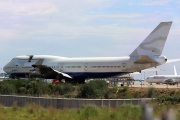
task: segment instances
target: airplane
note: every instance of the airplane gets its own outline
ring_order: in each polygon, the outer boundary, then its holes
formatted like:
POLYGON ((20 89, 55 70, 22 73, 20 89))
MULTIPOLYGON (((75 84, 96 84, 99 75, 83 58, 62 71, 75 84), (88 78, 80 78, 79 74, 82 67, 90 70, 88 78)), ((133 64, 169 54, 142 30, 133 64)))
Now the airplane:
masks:
POLYGON ((175 84, 180 83, 180 75, 177 75, 176 69, 174 65, 174 75, 156 75, 147 77, 147 79, 145 81, 151 84, 153 83, 157 83, 170 84, 175 84))
POLYGON ((11 78, 4 76, 0 76, 0 80, 9 80, 11 78))
POLYGON ((3 70, 10 75, 11 78, 25 77, 32 76, 37 76, 46 79, 63 79, 67 82, 71 82, 84 83, 86 79, 99 78, 106 78, 115 76, 119 76, 135 72, 140 72, 145 69, 165 64, 167 62, 167 58, 163 55, 161 55, 168 35, 172 22, 171 20, 167 22, 161 22, 144 40, 129 56, 119 57, 88 57, 72 58, 56 56, 48 55, 32 55, 16 56, 8 63, 3 67, 3 70))
POLYGON ((0 81, 3 80, 9 80, 10 79, 6 74, 2 73, 0 75, 0 81))

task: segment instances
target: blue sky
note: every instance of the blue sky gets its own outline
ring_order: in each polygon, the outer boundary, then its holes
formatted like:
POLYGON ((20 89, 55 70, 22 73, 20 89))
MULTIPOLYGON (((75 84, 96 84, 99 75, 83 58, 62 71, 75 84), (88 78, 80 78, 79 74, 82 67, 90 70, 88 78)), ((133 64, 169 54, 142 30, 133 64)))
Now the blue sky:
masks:
MULTIPOLYGON (((168 59, 180 58, 180 39, 180 1, 170 0, 103 0, 62 0, 0 0, 0 42, 0 55, 1 59, 0 66, 1 68, 15 56, 21 55, 38 54, 46 54, 70 57, 91 57, 126 56, 130 54, 144 39, 160 22, 165 21, 173 21, 173 22, 165 47, 163 53, 168 59)), ((159 71, 163 74, 173 74, 173 65, 177 65, 177 71, 180 75, 180 61, 175 63, 161 66, 166 71, 159 71)))

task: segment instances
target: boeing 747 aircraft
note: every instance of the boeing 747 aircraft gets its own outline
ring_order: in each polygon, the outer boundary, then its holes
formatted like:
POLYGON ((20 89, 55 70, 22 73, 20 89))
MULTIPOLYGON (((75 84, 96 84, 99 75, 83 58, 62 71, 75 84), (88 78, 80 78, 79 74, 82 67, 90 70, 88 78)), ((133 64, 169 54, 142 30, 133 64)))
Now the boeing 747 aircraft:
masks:
POLYGON ((11 76, 9 77, 16 78, 21 77, 38 76, 47 79, 65 79, 65 81, 70 81, 77 82, 81 83, 85 81, 85 79, 92 78, 104 78, 132 73, 135 72, 139 72, 142 70, 149 68, 158 66, 166 63, 167 59, 165 56, 161 55, 168 35, 172 22, 161 22, 145 39, 129 56, 119 57, 97 57, 75 58, 71 58, 55 56, 47 55, 32 55, 18 56, 13 58, 8 64, 4 66, 3 70, 11 76))
POLYGON ((169 84, 173 84, 180 83, 180 75, 177 75, 176 69, 174 65, 174 75, 159 75, 149 76, 145 81, 149 83, 160 83, 169 84))

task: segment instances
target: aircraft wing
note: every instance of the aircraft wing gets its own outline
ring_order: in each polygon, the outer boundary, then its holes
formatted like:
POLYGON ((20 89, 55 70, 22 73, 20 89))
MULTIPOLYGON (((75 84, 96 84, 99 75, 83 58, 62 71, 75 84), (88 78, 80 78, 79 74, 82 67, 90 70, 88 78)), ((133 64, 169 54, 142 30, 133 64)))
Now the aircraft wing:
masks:
POLYGON ((73 79, 71 76, 65 73, 52 69, 53 70, 58 73, 63 75, 64 77, 73 79))
POLYGON ((151 63, 157 63, 157 62, 146 55, 142 55, 138 57, 138 58, 134 63, 140 64, 151 63))
POLYGON ((31 67, 38 68, 38 70, 42 76, 43 75, 45 76, 48 75, 46 76, 51 75, 57 76, 58 75, 65 77, 66 78, 74 79, 69 75, 67 74, 56 70, 51 68, 52 67, 49 67, 45 65, 39 65, 33 64, 35 65, 31 65, 33 66, 31 67))

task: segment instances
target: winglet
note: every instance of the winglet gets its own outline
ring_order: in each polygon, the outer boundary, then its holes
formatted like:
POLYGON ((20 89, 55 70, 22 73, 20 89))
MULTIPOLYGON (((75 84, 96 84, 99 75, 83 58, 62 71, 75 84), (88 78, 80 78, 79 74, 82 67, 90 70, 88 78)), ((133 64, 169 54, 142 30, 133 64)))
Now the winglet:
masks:
POLYGON ((172 21, 168 22, 162 22, 152 31, 140 45, 129 55, 132 56, 137 56, 146 55, 150 56, 155 55, 161 55, 162 52, 168 35, 172 22, 172 21))

